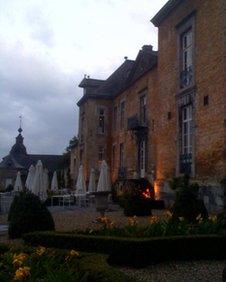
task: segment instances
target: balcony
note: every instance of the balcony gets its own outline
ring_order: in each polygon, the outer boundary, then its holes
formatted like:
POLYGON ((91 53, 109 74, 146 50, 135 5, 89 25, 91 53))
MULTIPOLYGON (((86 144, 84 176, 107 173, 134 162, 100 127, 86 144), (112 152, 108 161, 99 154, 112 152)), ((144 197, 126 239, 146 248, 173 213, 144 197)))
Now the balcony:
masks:
POLYGON ((193 82, 194 73, 193 71, 193 67, 191 66, 181 72, 180 75, 180 87, 181 89, 186 88, 190 86, 192 86, 193 82))
POLYGON ((180 173, 186 174, 190 175, 191 173, 192 156, 192 155, 193 154, 184 154, 180 155, 180 173))
POLYGON ((138 118, 138 114, 136 114, 128 118, 127 123, 127 130, 132 131, 136 131, 141 130, 145 128, 147 128, 147 123, 141 122, 139 116, 138 118))

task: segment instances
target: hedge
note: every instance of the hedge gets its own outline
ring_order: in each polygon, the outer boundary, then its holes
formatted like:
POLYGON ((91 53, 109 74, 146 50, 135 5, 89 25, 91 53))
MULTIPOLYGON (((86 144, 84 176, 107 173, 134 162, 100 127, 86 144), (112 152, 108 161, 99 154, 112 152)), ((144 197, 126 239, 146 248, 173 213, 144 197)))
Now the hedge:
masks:
POLYGON ((9 249, 9 248, 6 244, 0 243, 0 254, 2 254, 8 251, 9 249))
POLYGON ((58 248, 74 248, 81 251, 102 253, 109 254, 109 262, 114 264, 136 266, 134 267, 144 266, 154 262, 159 262, 171 260, 202 259, 226 259, 226 235, 208 235, 186 236, 159 237, 151 238, 127 238, 115 237, 97 236, 50 232, 33 232, 35 233, 25 234, 23 237, 26 243, 32 245, 41 245, 58 248))
POLYGON ((79 266, 81 271, 87 274, 86 279, 90 282, 99 282, 101 281, 106 282, 104 281, 113 282, 134 282, 138 281, 133 278, 128 277, 127 275, 115 268, 111 266, 107 263, 107 258, 108 256, 97 254, 86 254, 80 261, 80 262, 79 266))

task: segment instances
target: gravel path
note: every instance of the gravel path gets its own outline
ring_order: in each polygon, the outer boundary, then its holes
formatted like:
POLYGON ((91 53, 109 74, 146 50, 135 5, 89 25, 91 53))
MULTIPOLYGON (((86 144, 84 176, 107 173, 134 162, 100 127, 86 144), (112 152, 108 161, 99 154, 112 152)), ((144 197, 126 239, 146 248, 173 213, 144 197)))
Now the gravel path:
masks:
POLYGON ((148 282, 194 282, 198 281, 203 282, 222 282, 222 274, 223 270, 226 266, 226 261, 188 261, 186 262, 177 262, 163 263, 150 266, 144 269, 138 269, 122 268, 121 270, 130 276, 135 278, 139 281, 148 282))

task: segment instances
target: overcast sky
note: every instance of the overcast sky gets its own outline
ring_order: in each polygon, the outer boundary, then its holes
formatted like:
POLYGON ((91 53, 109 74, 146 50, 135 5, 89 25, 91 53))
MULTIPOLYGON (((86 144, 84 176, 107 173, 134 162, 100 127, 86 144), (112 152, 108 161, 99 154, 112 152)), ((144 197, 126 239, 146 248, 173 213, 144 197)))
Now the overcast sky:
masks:
POLYGON ((19 115, 23 116, 23 130, 24 142, 29 153, 52 154, 62 154, 70 139, 77 133, 78 110, 76 103, 82 95, 82 90, 78 88, 78 84, 83 78, 84 74, 88 74, 92 78, 106 79, 124 60, 124 56, 134 60, 142 45, 151 44, 157 50, 157 30, 149 21, 167 1, 163 0, 47 0, 0 0, 0 159, 7 154, 14 143, 19 125, 19 115))

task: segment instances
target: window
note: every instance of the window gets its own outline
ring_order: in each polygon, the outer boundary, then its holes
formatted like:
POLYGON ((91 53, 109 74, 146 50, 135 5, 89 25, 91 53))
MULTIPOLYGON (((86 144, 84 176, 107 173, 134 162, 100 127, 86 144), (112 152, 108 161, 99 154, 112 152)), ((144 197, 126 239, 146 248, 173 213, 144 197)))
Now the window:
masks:
POLYGON ((146 94, 143 94, 140 98, 140 120, 141 124, 145 124, 146 122, 146 94))
POLYGON ((122 103, 121 101, 120 110, 120 128, 123 129, 125 124, 125 101, 123 101, 122 103))
POLYGON ((209 104, 209 96, 207 95, 208 96, 204 96, 204 102, 203 100, 204 106, 210 105, 209 104))
POLYGON ((80 163, 82 163, 83 159, 83 149, 81 149, 80 152, 80 163))
POLYGON ((102 146, 100 146, 98 150, 98 160, 100 161, 104 160, 104 147, 102 146))
POLYGON ((140 174, 141 178, 144 178, 145 177, 146 165, 146 144, 145 140, 142 140, 140 143, 139 153, 140 161, 140 174))
POLYGON ((103 134, 105 133, 105 112, 103 108, 101 108, 99 109, 98 122, 98 133, 103 134))
POLYGON ((180 163, 180 173, 185 173, 189 174, 191 173, 192 153, 192 106, 190 103, 189 105, 183 106, 180 113, 181 119, 181 142, 180 163))
POLYGON ((115 161, 116 153, 116 145, 113 145, 112 150, 112 167, 115 168, 115 163, 116 159, 115 161))
POLYGON ((115 106, 113 112, 113 130, 117 130, 117 115, 118 113, 117 106, 115 106))
POLYGON ((192 152, 191 135, 192 117, 192 112, 191 105, 189 105, 182 108, 182 154, 189 154, 192 152))
POLYGON ((85 115, 84 110, 81 114, 80 119, 80 142, 83 142, 84 140, 84 133, 85 119, 85 115))
POLYGON ((120 145, 120 168, 124 168, 124 145, 122 142, 120 145))
POLYGON ((181 70, 181 88, 187 87, 191 85, 193 78, 193 35, 192 28, 191 28, 181 34, 181 64, 180 62, 181 66, 180 68, 181 70))

